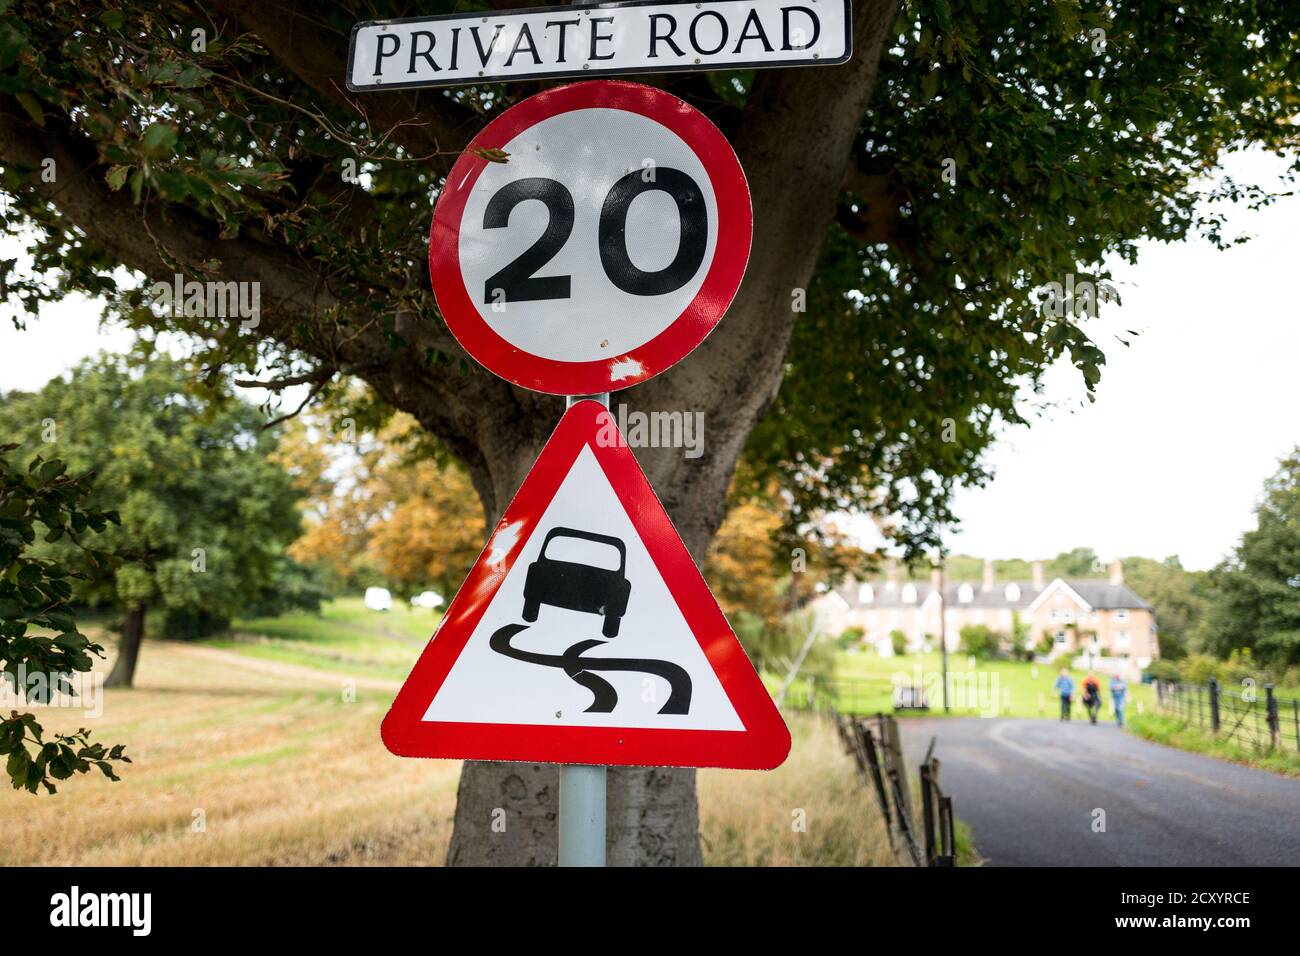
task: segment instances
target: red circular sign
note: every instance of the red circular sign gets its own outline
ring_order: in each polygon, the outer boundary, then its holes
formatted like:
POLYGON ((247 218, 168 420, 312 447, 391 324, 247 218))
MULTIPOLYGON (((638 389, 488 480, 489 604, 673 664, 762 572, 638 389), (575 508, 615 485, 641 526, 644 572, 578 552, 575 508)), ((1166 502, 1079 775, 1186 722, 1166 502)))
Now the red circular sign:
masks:
POLYGON ((436 205, 430 240, 430 271, 435 295, 449 329, 464 348, 488 370, 520 386, 550 394, 588 395, 632 386, 668 369, 698 346, 730 307, 746 268, 752 239, 752 215, 748 185, 735 153, 719 130, 699 110, 661 90, 628 82, 596 81, 551 89, 517 104, 492 121, 470 144, 454 166, 436 205), (482 158, 497 150, 510 154, 504 164, 482 158))

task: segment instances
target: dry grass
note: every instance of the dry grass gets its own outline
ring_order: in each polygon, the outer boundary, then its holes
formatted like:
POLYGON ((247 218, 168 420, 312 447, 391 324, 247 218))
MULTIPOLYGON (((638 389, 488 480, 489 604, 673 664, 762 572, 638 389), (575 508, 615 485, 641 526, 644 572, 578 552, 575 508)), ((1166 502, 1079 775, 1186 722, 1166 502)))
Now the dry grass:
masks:
POLYGON ((898 864, 889 847, 884 821, 850 758, 843 754, 834 726, 820 717, 797 713, 785 715, 794 739, 790 756, 782 766, 768 773, 714 770, 699 772, 701 824, 708 865, 741 866, 890 866, 898 864))
POLYGON ((339 676, 322 674, 314 684, 239 657, 173 643, 149 642, 142 650, 136 690, 106 691, 102 717, 91 720, 74 711, 45 711, 46 729, 91 726, 100 740, 126 743, 134 763, 124 767, 120 784, 89 776, 64 782, 54 798, 0 790, 0 864, 118 865, 441 864, 450 834, 459 765, 453 762, 401 760, 382 747, 377 730, 392 693, 360 687, 354 703, 344 703, 339 676), (204 831, 194 832, 195 810, 204 812, 204 831))
MULTIPOLYGON (((90 725, 100 740, 125 743, 135 763, 122 768, 122 783, 110 783, 96 774, 64 782, 54 798, 0 789, 0 865, 441 865, 449 842, 459 767, 454 761, 400 760, 383 749, 377 729, 397 684, 380 678, 358 679, 355 703, 344 703, 340 674, 191 644, 148 642, 142 652, 136 690, 105 692, 103 715, 93 720, 71 710, 47 709, 41 717, 50 731, 90 725), (203 811, 204 829, 194 831, 195 810, 203 811)), ((707 862, 716 865, 892 865, 882 823, 829 724, 803 715, 791 716, 795 745, 787 763, 772 773, 705 771, 700 774, 701 814, 707 862), (807 832, 792 830, 796 808, 806 812, 807 832)))

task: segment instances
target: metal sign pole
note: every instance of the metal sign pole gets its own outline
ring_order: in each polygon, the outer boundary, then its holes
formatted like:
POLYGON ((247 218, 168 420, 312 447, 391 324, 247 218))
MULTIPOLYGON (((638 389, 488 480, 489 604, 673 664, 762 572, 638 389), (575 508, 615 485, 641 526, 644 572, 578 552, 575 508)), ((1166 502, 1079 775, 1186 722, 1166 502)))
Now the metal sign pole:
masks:
MULTIPOLYGON (((561 765, 559 792, 559 865, 563 867, 604 867, 606 862, 606 834, 607 766, 561 765)), ((589 397, 609 409, 609 393, 589 397)), ((566 408, 571 407, 586 396, 567 396, 566 408)))
POLYGON ((559 865, 563 867, 604 867, 606 860, 606 818, 607 766, 561 765, 559 793, 559 865))

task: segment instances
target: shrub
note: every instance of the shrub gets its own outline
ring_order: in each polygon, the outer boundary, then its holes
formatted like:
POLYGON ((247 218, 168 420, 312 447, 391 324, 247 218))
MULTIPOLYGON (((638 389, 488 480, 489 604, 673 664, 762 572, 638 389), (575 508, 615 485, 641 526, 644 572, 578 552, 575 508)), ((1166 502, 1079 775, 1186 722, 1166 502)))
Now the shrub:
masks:
POLYGON ((1178 681, 1181 677, 1178 665, 1171 661, 1159 659, 1152 661, 1145 671, 1152 679, 1166 681, 1178 681))
POLYGON ((894 654, 900 656, 906 654, 907 648, 907 643, 906 634, 901 630, 894 629, 890 634, 891 643, 894 654))
POLYGON ((999 656, 1005 637, 984 625, 975 624, 962 627, 960 631, 960 647, 962 652, 979 658, 990 659, 999 656))
POLYGON ((1177 665, 1181 679, 1186 682, 1198 684, 1205 684, 1211 677, 1222 679, 1224 667, 1223 662, 1210 655, 1202 653, 1196 653, 1188 656, 1177 665))
POLYGON ((837 643, 840 648, 845 649, 855 647, 860 644, 865 636, 865 632, 863 628, 854 626, 845 629, 838 637, 837 643))

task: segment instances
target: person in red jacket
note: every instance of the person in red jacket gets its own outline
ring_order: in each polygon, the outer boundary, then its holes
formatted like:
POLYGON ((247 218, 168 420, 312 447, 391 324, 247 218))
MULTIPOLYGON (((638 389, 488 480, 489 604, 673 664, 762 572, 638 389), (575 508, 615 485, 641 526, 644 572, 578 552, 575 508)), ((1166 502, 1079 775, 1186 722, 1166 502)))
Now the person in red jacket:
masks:
POLYGON ((1096 725, 1098 713, 1101 705, 1100 684, 1094 673, 1089 672, 1083 684, 1083 702, 1088 713, 1091 724, 1096 725))

